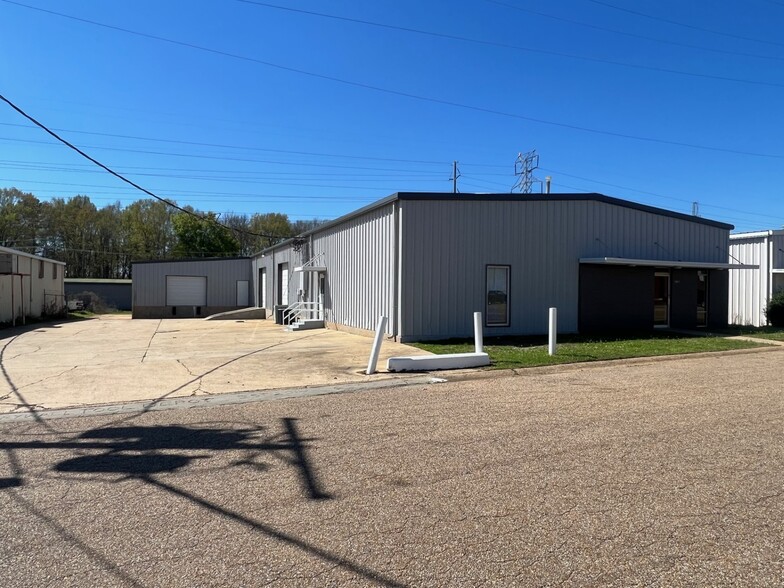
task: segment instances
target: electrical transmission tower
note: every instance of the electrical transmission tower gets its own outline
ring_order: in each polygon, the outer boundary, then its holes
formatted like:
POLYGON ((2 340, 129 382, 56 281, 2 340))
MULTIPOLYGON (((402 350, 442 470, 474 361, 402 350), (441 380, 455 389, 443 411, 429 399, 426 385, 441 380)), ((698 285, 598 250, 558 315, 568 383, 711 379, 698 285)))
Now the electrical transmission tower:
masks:
POLYGON ((458 162, 453 160, 453 165, 452 176, 450 179, 453 183, 453 193, 458 193, 457 180, 461 176, 460 172, 458 168, 458 162))
POLYGON ((515 175, 519 177, 512 189, 512 192, 519 190, 520 193, 527 194, 532 193, 532 188, 533 184, 541 181, 533 176, 533 172, 538 168, 539 156, 535 150, 525 153, 519 153, 515 165, 515 175))

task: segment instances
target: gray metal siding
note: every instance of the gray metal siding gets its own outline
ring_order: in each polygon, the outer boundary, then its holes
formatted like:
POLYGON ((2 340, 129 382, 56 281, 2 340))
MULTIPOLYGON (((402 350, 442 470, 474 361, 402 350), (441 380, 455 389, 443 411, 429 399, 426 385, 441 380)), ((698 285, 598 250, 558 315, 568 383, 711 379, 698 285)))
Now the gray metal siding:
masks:
POLYGON ((485 335, 546 333, 548 306, 558 306, 559 332, 575 332, 578 327, 578 297, 579 257, 620 257, 686 261, 727 262, 728 230, 682 219, 590 200, 512 201, 402 200, 402 286, 401 301, 403 308, 401 335, 404 340, 468 337, 472 335, 472 312, 485 310, 485 264, 511 265, 511 323, 509 327, 485 328, 485 335))
POLYGON ((166 275, 184 276, 207 276, 207 306, 236 306, 236 281, 251 279, 251 261, 247 259, 230 259, 226 260, 181 261, 168 261, 134 264, 133 269, 133 305, 141 307, 162 307, 166 305, 166 275))
POLYGON ((312 235, 312 250, 315 255, 322 254, 327 271, 326 276, 325 311, 327 321, 365 330, 374 330, 380 315, 389 316, 387 334, 394 335, 395 261, 395 204, 391 203, 312 235))
POLYGON ((279 265, 288 263, 288 305, 293 304, 299 300, 300 274, 294 271, 294 267, 301 266, 310 259, 309 248, 306 243, 299 252, 293 250, 292 243, 287 243, 254 258, 252 264, 254 300, 256 305, 259 305, 259 269, 266 268, 266 308, 270 309, 279 304, 277 297, 279 277, 279 265))

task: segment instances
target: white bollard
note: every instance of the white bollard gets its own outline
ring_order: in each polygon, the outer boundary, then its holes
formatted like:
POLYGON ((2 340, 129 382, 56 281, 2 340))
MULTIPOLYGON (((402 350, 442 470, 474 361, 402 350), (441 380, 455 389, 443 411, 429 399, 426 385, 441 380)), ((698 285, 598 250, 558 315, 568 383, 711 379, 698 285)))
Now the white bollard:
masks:
POLYGON ((482 312, 474 312, 474 327, 475 349, 475 353, 483 353, 483 335, 482 312))
POLYGON ((549 310, 549 330, 548 353, 550 356, 555 355, 556 351, 557 327, 557 308, 551 307, 549 310))
POLYGON ((377 327, 372 350, 367 367, 366 373, 368 375, 375 373, 381 345, 387 322, 387 316, 380 316, 377 327))

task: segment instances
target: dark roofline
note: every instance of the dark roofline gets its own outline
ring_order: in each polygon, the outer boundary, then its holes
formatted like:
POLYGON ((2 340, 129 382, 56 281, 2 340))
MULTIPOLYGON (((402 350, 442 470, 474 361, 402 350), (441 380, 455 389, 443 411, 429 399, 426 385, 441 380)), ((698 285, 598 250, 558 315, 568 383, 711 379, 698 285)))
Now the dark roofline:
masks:
POLYGON ((245 256, 239 256, 237 257, 219 257, 183 258, 148 260, 133 261, 131 265, 140 264, 165 263, 201 262, 206 261, 212 262, 221 261, 251 260, 251 257, 245 256))
POLYGON ((487 194, 475 193, 467 194, 412 192, 402 192, 394 195, 400 200, 458 200, 477 201, 481 200, 506 201, 595 201, 688 221, 733 231, 734 225, 642 204, 596 193, 519 194, 505 193, 487 194))
POLYGON ((591 201, 600 202, 705 225, 728 230, 734 230, 734 225, 638 203, 604 195, 599 193, 562 193, 540 194, 498 193, 462 193, 426 192, 398 192, 340 217, 334 220, 257 252, 251 257, 255 257, 288 245, 297 238, 303 238, 331 228, 346 221, 399 200, 463 201, 522 201, 526 202, 553 201, 591 201))

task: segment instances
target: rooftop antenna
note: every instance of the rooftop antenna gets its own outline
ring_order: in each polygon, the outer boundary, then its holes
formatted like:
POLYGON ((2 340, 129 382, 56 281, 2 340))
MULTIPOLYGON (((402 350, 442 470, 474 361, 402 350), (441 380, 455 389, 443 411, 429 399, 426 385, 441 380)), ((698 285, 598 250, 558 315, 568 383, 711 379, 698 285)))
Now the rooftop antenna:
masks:
POLYGON ((534 170, 538 169, 539 157, 535 150, 525 153, 519 153, 515 162, 515 174, 518 178, 511 191, 519 190, 520 193, 527 194, 532 193, 532 186, 534 182, 540 182, 533 175, 534 170))

